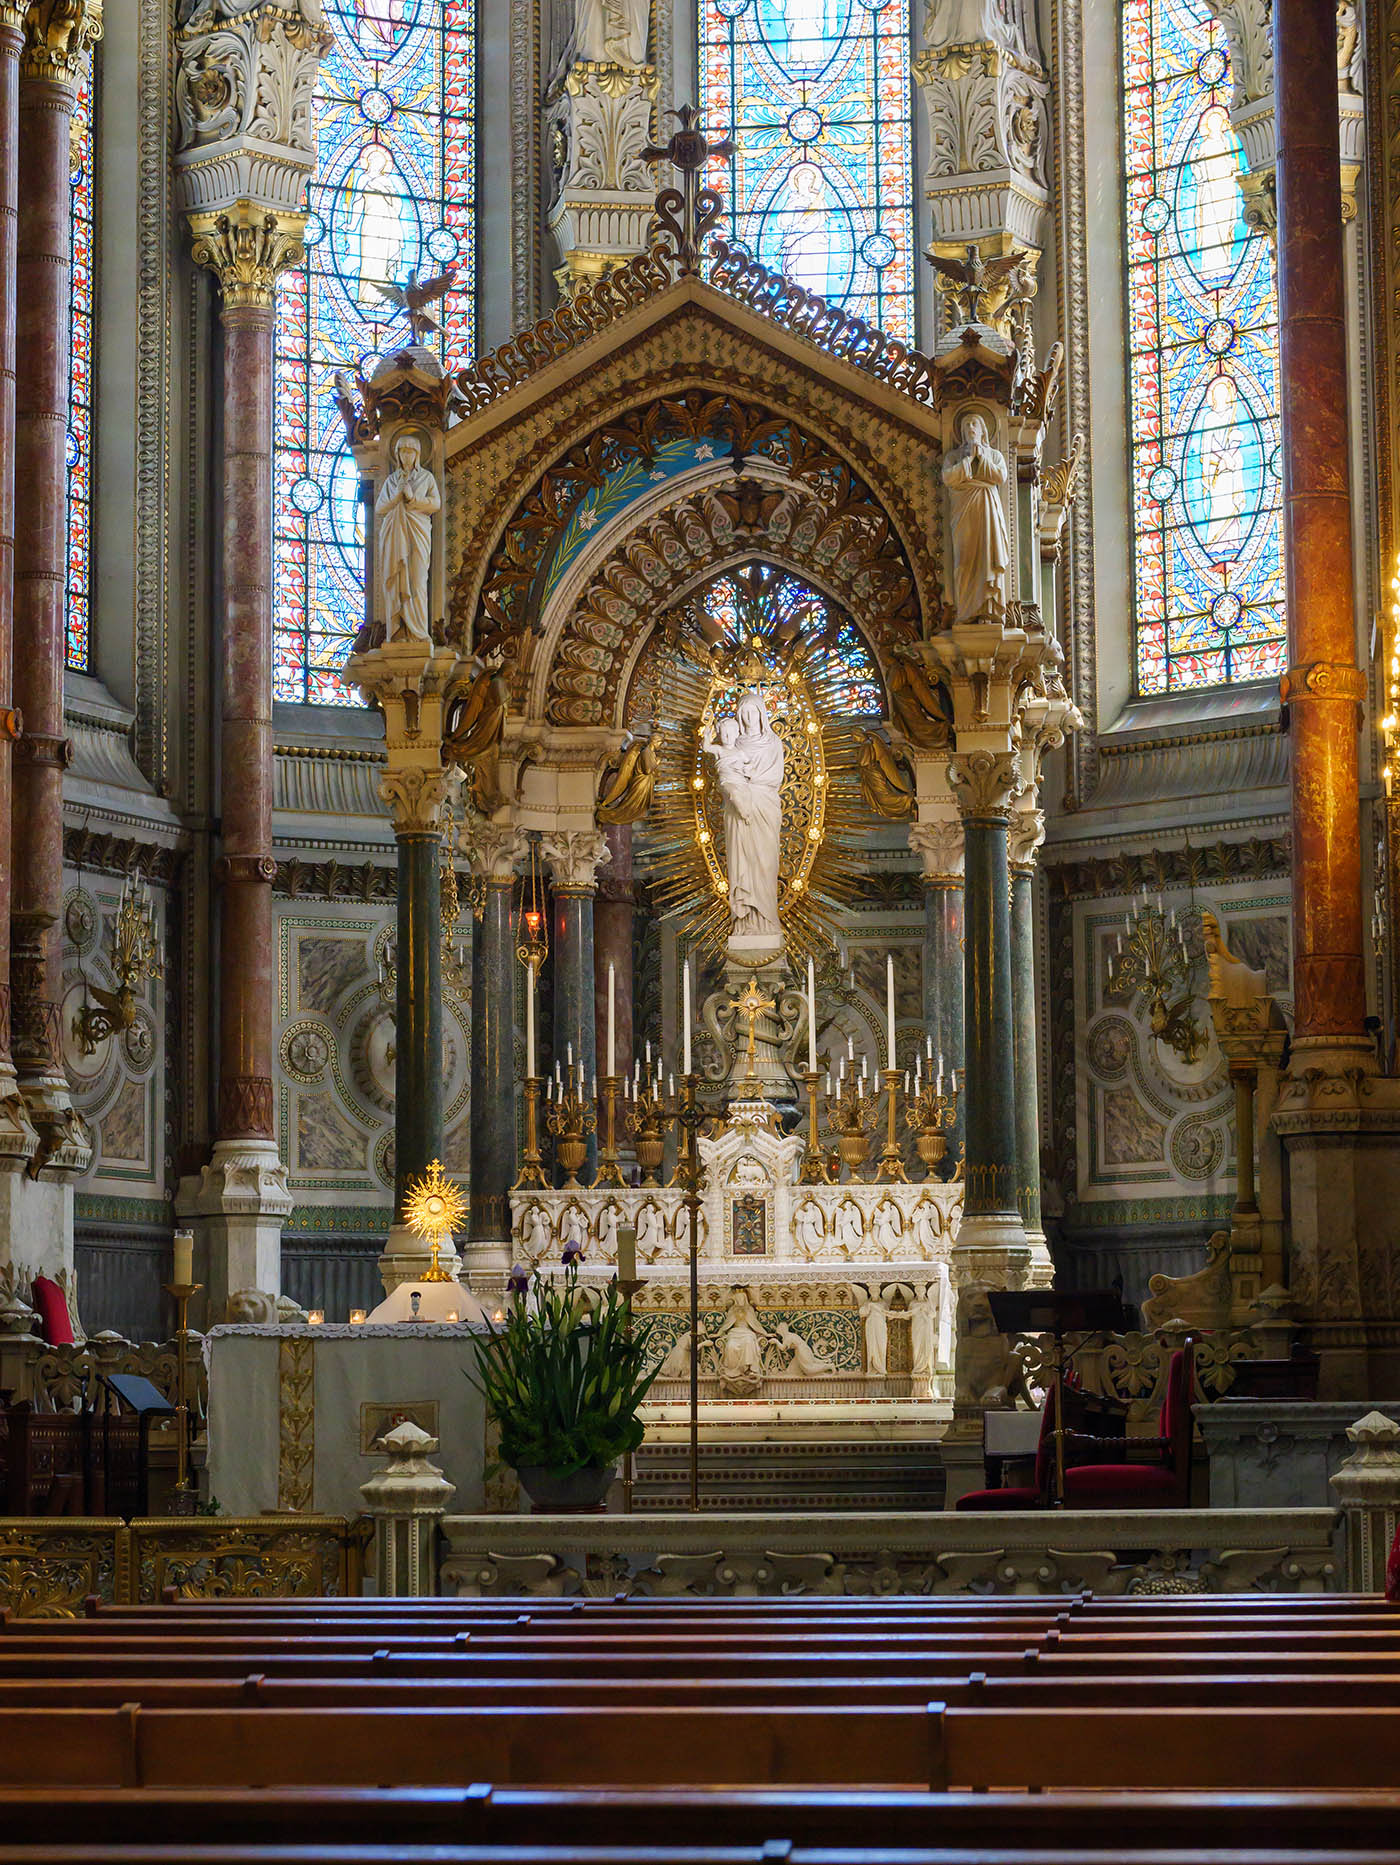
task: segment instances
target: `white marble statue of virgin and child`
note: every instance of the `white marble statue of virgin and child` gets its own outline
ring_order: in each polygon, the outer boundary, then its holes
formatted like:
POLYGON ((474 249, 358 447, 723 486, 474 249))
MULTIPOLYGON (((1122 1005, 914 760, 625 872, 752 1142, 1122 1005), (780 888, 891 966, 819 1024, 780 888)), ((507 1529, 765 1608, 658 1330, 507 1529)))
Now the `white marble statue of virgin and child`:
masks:
POLYGON ((731 942, 777 944, 781 939, 778 899, 782 820, 781 797, 785 763, 784 741, 774 729, 760 695, 748 691, 739 702, 734 716, 724 716, 702 742, 702 750, 713 759, 723 807, 731 942))

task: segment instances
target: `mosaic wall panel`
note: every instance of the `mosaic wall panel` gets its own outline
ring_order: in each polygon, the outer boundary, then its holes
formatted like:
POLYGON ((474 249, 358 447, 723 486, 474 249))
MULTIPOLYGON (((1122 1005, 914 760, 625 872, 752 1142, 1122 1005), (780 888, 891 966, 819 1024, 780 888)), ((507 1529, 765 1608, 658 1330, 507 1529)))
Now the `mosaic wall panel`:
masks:
MULTIPOLYGON (((69 871, 62 912, 63 962, 60 1012, 64 1060, 75 1104, 92 1131, 94 1160, 77 1185, 79 1197, 105 1194, 148 1201, 165 1193, 166 1150, 162 1101, 165 1079, 165 981, 147 979, 136 991, 136 1018, 128 1029, 103 1038, 87 1054, 78 1026, 85 1005, 95 1009, 94 990, 116 991, 118 982, 112 967, 114 922, 123 887, 122 875, 69 871)), ((150 897, 162 953, 166 950, 166 901, 162 888, 151 886, 150 897)))
MULTIPOLYGON (((297 1208, 290 1228, 301 1231, 316 1212, 330 1229, 361 1229, 391 1204, 394 1168, 393 1129, 395 1038, 391 984, 379 978, 390 951, 392 907, 278 901, 278 979, 277 1076, 278 1136, 297 1208)), ((446 1139, 443 1165, 463 1177, 469 1166, 469 1014, 466 1002, 446 992, 443 1060, 446 1139)))

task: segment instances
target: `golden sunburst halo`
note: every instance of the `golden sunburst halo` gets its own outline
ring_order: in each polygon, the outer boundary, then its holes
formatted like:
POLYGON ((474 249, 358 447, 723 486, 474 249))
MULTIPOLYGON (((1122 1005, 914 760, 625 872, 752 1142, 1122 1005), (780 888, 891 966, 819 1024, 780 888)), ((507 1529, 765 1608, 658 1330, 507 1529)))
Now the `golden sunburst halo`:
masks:
POLYGON ((438 1246, 462 1223, 466 1215, 466 1201, 460 1186, 444 1175, 440 1161, 435 1159, 426 1174, 410 1182, 404 1199, 403 1219, 412 1231, 438 1246))

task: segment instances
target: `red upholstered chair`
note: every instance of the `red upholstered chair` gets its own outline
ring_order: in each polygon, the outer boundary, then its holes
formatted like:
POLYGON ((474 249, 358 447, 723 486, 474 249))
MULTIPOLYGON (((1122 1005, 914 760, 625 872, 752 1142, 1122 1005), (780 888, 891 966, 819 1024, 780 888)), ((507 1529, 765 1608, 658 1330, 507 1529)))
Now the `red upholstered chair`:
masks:
POLYGON ((1053 1420, 1053 1393, 1042 1408, 1033 1484, 985 1489, 966 1493, 955 1502, 955 1511, 978 1511, 1019 1510, 1044 1508, 1047 1504, 1054 1445, 1053 1420))
POLYGON ((1165 1399, 1159 1415, 1159 1435, 1155 1438, 1095 1439, 1072 1434, 1066 1442, 1065 1503, 1069 1507, 1121 1509, 1189 1507, 1191 1451, 1193 1426, 1191 1404, 1194 1381, 1193 1355, 1189 1346, 1175 1351, 1169 1364, 1165 1399))
POLYGON ((59 1285, 51 1279, 41 1275, 32 1278, 31 1297, 34 1308, 38 1313, 41 1336, 50 1346, 73 1345, 75 1338, 65 1297, 59 1285))

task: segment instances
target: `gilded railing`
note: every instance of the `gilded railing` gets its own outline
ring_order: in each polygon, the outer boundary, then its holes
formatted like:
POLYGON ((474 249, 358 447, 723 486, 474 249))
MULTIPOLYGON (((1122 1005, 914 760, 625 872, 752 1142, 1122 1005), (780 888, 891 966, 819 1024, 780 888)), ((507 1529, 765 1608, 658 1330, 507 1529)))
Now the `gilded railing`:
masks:
POLYGON ((104 1604, 155 1604, 170 1590, 187 1599, 348 1597, 360 1592, 368 1523, 318 1515, 270 1515, 254 1517, 148 1518, 126 1523, 112 1519, 0 1517, 0 1611, 21 1618, 71 1618, 81 1616, 90 1597, 104 1604))

